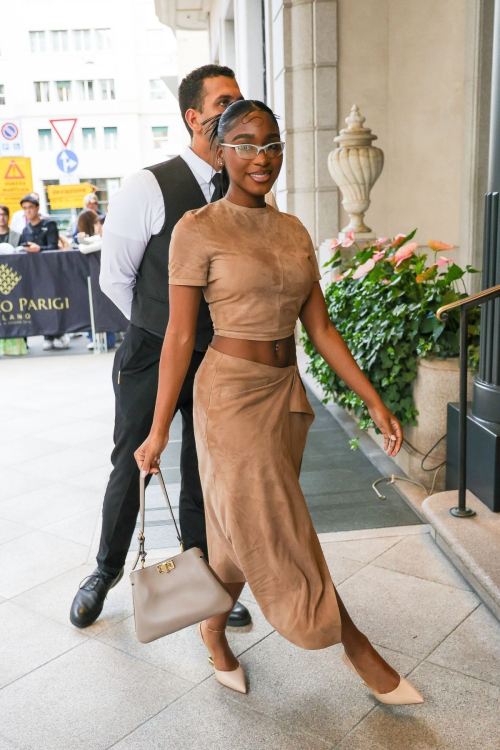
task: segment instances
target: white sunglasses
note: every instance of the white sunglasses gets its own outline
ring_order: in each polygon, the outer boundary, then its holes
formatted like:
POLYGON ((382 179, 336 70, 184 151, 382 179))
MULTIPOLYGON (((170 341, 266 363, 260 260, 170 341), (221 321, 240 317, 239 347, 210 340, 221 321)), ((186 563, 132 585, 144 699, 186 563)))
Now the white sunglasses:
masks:
POLYGON ((268 158, 274 158, 282 155, 285 147, 285 142, 281 141, 274 142, 261 147, 251 144, 234 144, 220 143, 220 146, 224 146, 235 149, 236 154, 241 158, 249 160, 257 157, 262 150, 268 158))

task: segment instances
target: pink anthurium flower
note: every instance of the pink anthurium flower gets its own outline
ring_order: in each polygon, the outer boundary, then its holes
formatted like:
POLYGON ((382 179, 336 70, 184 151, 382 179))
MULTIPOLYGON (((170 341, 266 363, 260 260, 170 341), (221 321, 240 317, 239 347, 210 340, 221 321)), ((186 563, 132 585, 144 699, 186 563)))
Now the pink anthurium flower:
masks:
POLYGON ((448 250, 453 249, 453 245, 436 240, 430 239, 427 244, 428 244, 429 248, 435 252, 448 250))
POLYGON ((330 250, 332 251, 334 250, 341 245, 341 241, 337 238, 334 238, 331 243, 330 246, 330 250))
POLYGON ((397 247, 402 243, 406 236, 405 234, 397 234, 392 243, 389 246, 390 248, 397 247))
POLYGON ((353 231, 349 231, 348 233, 347 231, 346 237, 343 241, 342 243, 342 247, 346 248, 351 246, 354 242, 355 240, 353 231))
POLYGON ((448 263, 452 263, 454 262, 452 259, 448 259, 443 256, 440 256, 440 259, 436 262, 436 266, 440 267, 448 263))
POLYGON ((388 279, 381 279, 381 283, 382 283, 386 285, 390 283, 390 280, 388 279))
POLYGON ((418 247, 418 243, 414 242, 411 242, 404 245, 397 250, 394 256, 394 260, 396 261, 395 267, 397 267, 405 260, 412 256, 414 252, 418 247))
POLYGON ((371 258, 357 268, 352 277, 354 279, 358 279, 364 276, 370 272, 374 268, 375 264, 373 258, 371 258))
POLYGON ((380 260, 385 257, 385 252, 383 251, 379 251, 372 256, 374 263, 376 263, 380 260))
POLYGON ((385 243, 389 241, 389 238, 383 237, 379 238, 372 244, 376 247, 379 247, 385 243))

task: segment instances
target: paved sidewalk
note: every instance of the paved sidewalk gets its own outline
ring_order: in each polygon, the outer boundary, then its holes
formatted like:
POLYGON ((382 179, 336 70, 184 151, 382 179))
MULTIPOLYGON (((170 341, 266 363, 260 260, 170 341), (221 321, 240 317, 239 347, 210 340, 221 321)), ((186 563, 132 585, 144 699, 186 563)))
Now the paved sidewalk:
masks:
MULTIPOLYGON (((104 750, 111 747, 125 750, 315 750, 330 748, 345 750, 499 750, 500 626, 433 542, 430 527, 421 523, 320 533, 320 538, 335 582, 354 619, 398 670, 408 675, 427 700, 423 706, 384 708, 340 662, 341 646, 317 652, 301 651, 278 636, 262 617, 248 589, 242 594, 254 617, 253 626, 228 636, 248 675, 249 694, 235 695, 217 683, 193 627, 146 646, 135 639, 128 575, 109 595, 103 617, 83 632, 69 624, 68 610, 79 581, 93 569, 103 491, 109 471, 113 406, 109 376, 112 356, 66 356, 0 361, 0 634, 0 750, 104 750)), ((159 535, 147 563, 165 555, 159 535)), ((175 465, 166 468, 169 483, 176 485, 175 465)))

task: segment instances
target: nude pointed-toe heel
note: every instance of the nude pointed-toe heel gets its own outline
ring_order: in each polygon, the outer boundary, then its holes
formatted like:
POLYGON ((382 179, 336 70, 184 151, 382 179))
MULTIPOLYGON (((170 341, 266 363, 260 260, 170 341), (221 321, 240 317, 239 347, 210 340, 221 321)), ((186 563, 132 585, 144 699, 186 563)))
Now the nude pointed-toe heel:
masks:
MULTIPOLYGON (((219 670, 215 668, 212 656, 211 655, 206 658, 214 668, 215 676, 219 683, 228 688, 241 693, 246 694, 247 690, 245 674, 243 668, 239 662, 238 667, 234 670, 229 671, 219 670)), ((201 623, 198 624, 198 633, 203 643, 205 644, 203 637, 201 623)))
MULTIPOLYGON (((387 693, 378 693, 365 682, 362 683, 370 689, 376 698, 382 703, 389 705, 404 705, 419 704, 424 702, 424 698, 411 683, 402 676, 400 676, 400 683, 394 690, 387 693)), ((342 661, 349 669, 359 677, 361 677, 345 652, 342 655, 342 661)))

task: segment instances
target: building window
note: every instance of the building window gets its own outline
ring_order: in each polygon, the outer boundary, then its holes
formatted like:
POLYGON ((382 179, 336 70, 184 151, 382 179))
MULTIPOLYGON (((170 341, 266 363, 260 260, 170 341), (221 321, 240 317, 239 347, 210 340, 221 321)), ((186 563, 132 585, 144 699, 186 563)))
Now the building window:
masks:
POLYGON ((55 52, 68 51, 68 32, 65 30, 55 30, 51 32, 52 40, 52 50, 55 52))
POLYGON ((87 51, 91 49, 91 42, 90 29, 78 29, 73 31, 74 45, 76 51, 87 51))
POLYGON ((82 128, 83 150, 94 150, 96 147, 96 132, 95 128, 82 128))
POLYGON ((78 99, 84 101, 94 101, 94 97, 93 80, 80 80, 76 81, 77 89, 78 99))
POLYGON ((161 127, 152 127, 153 139, 155 149, 161 149, 165 148, 168 142, 168 126, 163 126, 161 127))
POLYGON ((114 79, 102 79, 99 81, 100 85, 101 95, 101 99, 106 100, 115 100, 115 96, 114 79))
POLYGON ((50 102, 50 95, 49 82, 47 81, 34 82, 35 89, 36 101, 39 102, 50 102))
POLYGON ((5 105, 5 99, 4 84, 0 84, 0 105, 5 105))
POLYGON ((58 101, 62 102, 66 102, 71 101, 71 81, 56 81, 56 85, 58 96, 58 101))
POLYGON ((33 53, 40 53, 46 51, 46 35, 45 31, 29 31, 31 51, 33 53))
POLYGON ((52 140, 52 129, 38 129, 38 133, 39 149, 40 152, 49 151, 53 151, 52 140))
POLYGON ((111 42, 111 29, 107 28, 103 29, 96 29, 95 31, 97 43, 97 49, 101 51, 111 51, 112 47, 111 42))
POLYGON ((151 79, 150 82, 150 98, 153 100, 165 100, 167 97, 167 88, 165 82, 161 79, 151 79))
POLYGON ((104 143, 105 149, 111 150, 119 148, 118 147, 117 127, 104 127, 104 143))

